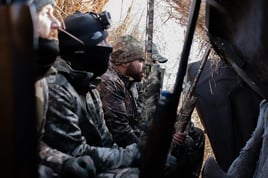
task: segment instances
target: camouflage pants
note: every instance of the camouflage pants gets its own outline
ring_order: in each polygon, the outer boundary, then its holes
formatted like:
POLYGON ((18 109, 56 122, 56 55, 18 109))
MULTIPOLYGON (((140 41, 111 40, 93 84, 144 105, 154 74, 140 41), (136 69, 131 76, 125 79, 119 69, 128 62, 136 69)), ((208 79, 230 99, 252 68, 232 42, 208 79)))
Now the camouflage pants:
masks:
POLYGON ((198 178, 200 173, 203 161, 204 151, 205 139, 204 132, 200 129, 192 126, 191 130, 185 140, 184 144, 180 145, 175 145, 172 149, 171 154, 177 158, 177 162, 180 175, 181 178, 198 178))

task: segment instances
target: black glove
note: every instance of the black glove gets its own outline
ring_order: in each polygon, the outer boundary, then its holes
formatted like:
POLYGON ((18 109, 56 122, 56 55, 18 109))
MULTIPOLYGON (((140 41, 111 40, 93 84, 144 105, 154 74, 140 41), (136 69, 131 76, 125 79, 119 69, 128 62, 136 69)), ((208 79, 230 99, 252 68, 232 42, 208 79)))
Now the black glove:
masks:
POLYGON ((73 157, 68 159, 63 163, 61 173, 61 178, 95 178, 96 176, 96 169, 93 161, 90 157, 90 156, 85 155, 87 156, 73 157))

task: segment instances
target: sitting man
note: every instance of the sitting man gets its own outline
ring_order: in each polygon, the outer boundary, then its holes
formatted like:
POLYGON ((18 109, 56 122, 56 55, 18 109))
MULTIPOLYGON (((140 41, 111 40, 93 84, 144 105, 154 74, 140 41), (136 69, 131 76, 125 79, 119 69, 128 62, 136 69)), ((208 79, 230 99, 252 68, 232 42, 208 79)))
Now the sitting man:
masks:
MULTIPOLYGON (((159 70, 159 66, 149 70, 149 76, 146 81, 142 80, 145 74, 144 68, 145 56, 144 45, 139 41, 129 34, 118 38, 113 44, 114 49, 111 55, 111 63, 106 73, 101 76, 102 80, 101 84, 97 88, 100 92, 101 99, 103 104, 104 113, 107 126, 112 134, 115 141, 118 145, 124 147, 129 144, 134 143, 138 143, 146 138, 148 134, 152 116, 160 96, 161 83, 160 85, 161 78, 159 70)), ((155 44, 153 44, 152 57, 154 61, 163 63, 167 61, 167 59, 161 56, 158 51, 155 44)))
POLYGON ((112 134, 115 142, 120 146, 124 147, 132 143, 138 143, 141 132, 138 126, 141 118, 138 111, 137 101, 138 97, 138 90, 136 84, 141 81, 144 75, 144 70, 143 68, 145 60, 145 55, 143 45, 140 41, 129 35, 125 36, 122 36, 114 42, 113 47, 114 49, 111 55, 111 62, 109 67, 106 73, 102 77, 102 83, 98 87, 103 105, 104 113, 107 126, 112 134))

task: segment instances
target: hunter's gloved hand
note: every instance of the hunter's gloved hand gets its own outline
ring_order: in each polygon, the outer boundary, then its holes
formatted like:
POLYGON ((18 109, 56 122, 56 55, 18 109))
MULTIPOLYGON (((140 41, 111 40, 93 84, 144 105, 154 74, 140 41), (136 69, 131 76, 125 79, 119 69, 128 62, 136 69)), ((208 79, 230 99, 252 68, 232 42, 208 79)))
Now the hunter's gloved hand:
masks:
POLYGON ((87 156, 73 157, 68 159, 63 163, 61 173, 61 178, 95 178, 96 176, 96 169, 93 161, 90 157, 90 156, 85 155, 87 156))

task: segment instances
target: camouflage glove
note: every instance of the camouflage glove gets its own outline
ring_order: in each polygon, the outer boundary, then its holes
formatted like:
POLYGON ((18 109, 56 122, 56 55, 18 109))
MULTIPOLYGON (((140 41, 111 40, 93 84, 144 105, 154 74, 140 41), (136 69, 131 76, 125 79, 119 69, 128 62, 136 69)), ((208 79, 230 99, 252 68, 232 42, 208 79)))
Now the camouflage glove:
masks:
POLYGON ((61 173, 61 178, 95 178, 96 176, 96 169, 93 161, 90 157, 90 156, 85 155, 87 156, 81 156, 76 158, 74 157, 68 159, 63 163, 61 173))

